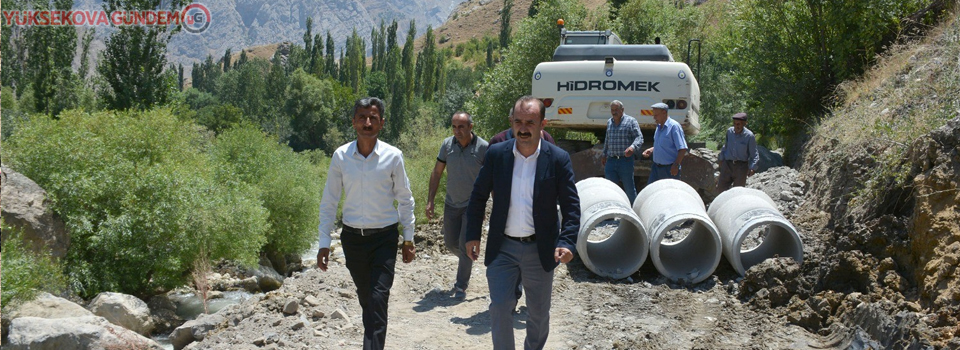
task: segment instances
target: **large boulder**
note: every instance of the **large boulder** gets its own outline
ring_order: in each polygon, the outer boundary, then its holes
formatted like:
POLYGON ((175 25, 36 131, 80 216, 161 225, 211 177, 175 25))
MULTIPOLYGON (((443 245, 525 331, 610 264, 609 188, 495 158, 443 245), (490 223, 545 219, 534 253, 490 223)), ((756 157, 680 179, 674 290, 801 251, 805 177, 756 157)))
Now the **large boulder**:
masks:
POLYGON ((4 314, 4 318, 8 318, 13 319, 23 317, 31 317, 51 319, 94 316, 92 312, 77 304, 66 299, 55 296, 48 293, 42 292, 35 299, 25 303, 4 314))
POLYGON ((22 317, 12 320, 8 337, 4 349, 19 350, 19 349, 42 350, 89 349, 93 350, 120 349, 151 349, 162 350, 161 346, 154 341, 124 328, 114 325, 102 317, 90 316, 65 318, 51 319, 32 317, 22 317))
POLYGON ((176 314, 177 306, 165 293, 151 297, 147 303, 151 313, 152 318, 156 327, 153 332, 160 334, 168 334, 174 329, 183 324, 185 320, 176 314))
POLYGON ((89 310, 98 316, 104 317, 110 322, 143 335, 149 336, 155 328, 154 322, 151 316, 149 307, 145 302, 138 298, 127 294, 108 292, 103 292, 93 299, 88 306, 89 310))
POLYGON ((222 325, 226 325, 228 319, 219 313, 215 314, 202 315, 194 320, 188 321, 181 326, 175 329, 170 335, 170 340, 175 350, 179 350, 196 341, 202 341, 205 337, 207 333, 222 325))
POLYGON ((757 147, 759 156, 758 167, 757 173, 763 172, 771 168, 782 166, 784 165, 783 155, 782 157, 781 151, 772 151, 763 146, 759 145, 757 147))
POLYGON ((57 297, 45 292, 41 292, 35 299, 5 311, 2 315, 2 337, 5 341, 9 333, 9 330, 12 319, 23 317, 31 317, 52 319, 76 317, 89 316, 95 316, 90 311, 75 303, 63 298, 57 297))
MULTIPOLYGON (((70 243, 70 238, 66 231, 63 221, 48 208, 47 193, 31 179, 4 166, 0 165, 2 172, 0 176, 0 211, 5 223, 21 231, 24 239, 34 251, 60 258, 64 256, 70 243)), ((6 235, 1 238, 6 240, 6 235)))

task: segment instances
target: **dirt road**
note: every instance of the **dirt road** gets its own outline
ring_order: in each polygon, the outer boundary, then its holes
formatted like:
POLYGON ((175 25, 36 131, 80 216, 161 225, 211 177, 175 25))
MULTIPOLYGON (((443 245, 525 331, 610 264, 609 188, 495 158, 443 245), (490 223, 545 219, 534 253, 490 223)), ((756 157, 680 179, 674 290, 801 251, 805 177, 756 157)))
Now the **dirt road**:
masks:
MULTIPOLYGON (((658 274, 649 262, 637 273, 625 280, 612 280, 595 276, 577 260, 556 270, 548 349, 645 349, 649 348, 758 349, 800 349, 831 346, 820 341, 818 336, 766 312, 751 310, 750 305, 737 299, 738 277, 724 261, 714 277, 696 285, 686 287, 672 284, 658 274)), ((238 324, 212 333, 195 348, 232 349, 271 347, 286 349, 355 349, 361 346, 362 325, 360 310, 347 269, 339 258, 326 273, 311 268, 286 281, 283 288, 224 311, 238 324), (300 300, 297 314, 285 315, 279 310, 291 300, 300 300), (305 302, 308 295, 315 304, 305 302)), ((397 276, 391 295, 387 346, 392 349, 492 349, 488 309, 489 296, 483 263, 475 264, 468 295, 465 301, 454 300, 451 291, 457 261, 440 248, 439 226, 422 227, 418 235, 419 259, 410 264, 397 264, 397 276)), ((521 344, 525 335, 526 307, 522 299, 515 317, 515 343, 521 344)))

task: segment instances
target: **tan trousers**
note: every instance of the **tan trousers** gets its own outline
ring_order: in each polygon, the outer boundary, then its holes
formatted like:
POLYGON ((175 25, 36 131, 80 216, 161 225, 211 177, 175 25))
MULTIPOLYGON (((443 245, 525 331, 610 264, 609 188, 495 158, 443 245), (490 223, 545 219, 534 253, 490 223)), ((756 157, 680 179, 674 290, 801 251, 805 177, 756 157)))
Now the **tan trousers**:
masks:
POLYGON ((720 166, 720 174, 717 185, 717 194, 721 193, 735 186, 745 186, 749 171, 748 163, 744 161, 721 161, 720 166))

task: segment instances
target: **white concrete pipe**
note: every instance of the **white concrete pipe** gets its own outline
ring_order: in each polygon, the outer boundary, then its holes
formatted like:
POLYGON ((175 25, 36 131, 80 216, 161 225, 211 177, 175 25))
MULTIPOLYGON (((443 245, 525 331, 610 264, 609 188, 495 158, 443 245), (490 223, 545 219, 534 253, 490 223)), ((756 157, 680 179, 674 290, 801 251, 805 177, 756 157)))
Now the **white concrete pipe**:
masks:
POLYGON ((802 265, 803 247, 797 230, 779 211, 771 198, 760 190, 739 187, 735 187, 720 194, 712 203, 708 211, 709 216, 717 226, 723 241, 723 251, 726 258, 732 266, 741 276, 745 275, 745 270, 773 256, 790 257, 802 265), (752 233, 761 235, 759 245, 744 249, 743 243, 752 233))
POLYGON ((625 278, 637 271, 647 258, 648 252, 648 242, 643 226, 629 204, 628 197, 615 183, 603 178, 593 177, 582 180, 576 184, 580 199, 581 209, 581 223, 577 246, 577 250, 586 267, 597 275, 618 279, 625 278), (605 230, 608 225, 617 225, 616 229, 610 236, 601 240, 589 241, 590 235, 596 229, 605 230))
POLYGON ((652 261, 659 272, 670 280, 697 283, 706 279, 714 272, 721 258, 722 245, 718 230, 708 217, 702 200, 694 189, 682 181, 670 179, 657 181, 645 187, 638 195, 634 205, 634 209, 647 231, 648 239, 650 243, 649 253, 652 261), (683 238, 675 242, 663 240, 670 234, 676 234, 681 227, 690 232, 683 238))

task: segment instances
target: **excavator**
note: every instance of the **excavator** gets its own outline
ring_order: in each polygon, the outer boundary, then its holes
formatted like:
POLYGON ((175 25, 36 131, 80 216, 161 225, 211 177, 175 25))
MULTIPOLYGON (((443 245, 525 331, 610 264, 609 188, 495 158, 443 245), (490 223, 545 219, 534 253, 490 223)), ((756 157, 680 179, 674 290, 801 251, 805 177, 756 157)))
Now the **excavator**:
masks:
MULTIPOLYGON (((610 31, 569 31, 564 28, 564 23, 561 18, 557 23, 560 34, 560 42, 553 55, 552 61, 538 63, 532 77, 532 95, 542 100, 546 108, 545 118, 552 129, 592 133, 599 142, 557 138, 557 145, 570 153, 577 181, 590 177, 603 176, 601 158, 607 122, 610 117, 610 101, 619 100, 624 104, 624 113, 637 119, 644 138, 643 149, 651 147, 656 126, 651 105, 660 102, 668 104, 668 116, 680 123, 687 138, 696 135, 700 130, 700 89, 694 73, 686 63, 676 61, 668 48, 656 39, 654 44, 624 44, 616 34, 610 31)), ((716 182, 714 164, 700 156, 695 149, 703 148, 705 143, 687 143, 691 151, 682 161, 681 180, 695 188, 702 197, 712 199, 716 182)), ((635 174, 638 190, 646 183, 652 161, 648 159, 641 159, 635 163, 635 174)), ((694 39, 688 42, 687 63, 695 48, 699 58, 700 40, 694 39)))

